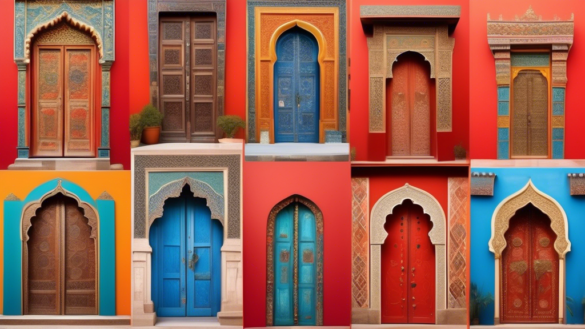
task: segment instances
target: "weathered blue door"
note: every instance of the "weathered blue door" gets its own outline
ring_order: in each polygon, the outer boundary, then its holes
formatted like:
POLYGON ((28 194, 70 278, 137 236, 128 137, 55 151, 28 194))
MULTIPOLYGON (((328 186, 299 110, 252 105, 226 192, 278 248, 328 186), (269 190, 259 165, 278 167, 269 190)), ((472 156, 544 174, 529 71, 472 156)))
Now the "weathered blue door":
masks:
POLYGON ((210 212, 204 199, 194 198, 187 186, 180 197, 168 199, 165 203, 163 216, 154 222, 150 230, 150 242, 153 249, 152 256, 152 297, 157 315, 163 317, 194 316, 216 316, 221 304, 221 256, 220 249, 223 242, 223 236, 221 224, 216 220, 212 220, 210 212))
POLYGON ((316 227, 314 214, 302 204, 294 203, 285 208, 277 215, 275 224, 274 263, 275 292, 274 301, 274 325, 316 325, 316 266, 315 262, 316 242, 316 227))
POLYGON ((274 66, 274 126, 275 142, 319 142, 319 65, 317 59, 319 50, 317 42, 313 35, 299 27, 295 27, 282 34, 278 40, 276 46, 277 60, 274 66))

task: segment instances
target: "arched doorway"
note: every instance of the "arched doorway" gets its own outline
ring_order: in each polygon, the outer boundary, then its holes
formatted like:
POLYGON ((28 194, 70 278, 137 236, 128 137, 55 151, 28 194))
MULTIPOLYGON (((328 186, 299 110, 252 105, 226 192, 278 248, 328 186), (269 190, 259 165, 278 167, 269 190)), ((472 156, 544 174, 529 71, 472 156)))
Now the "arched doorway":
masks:
POLYGON ((556 237, 550 226, 551 222, 548 216, 530 203, 516 212, 510 221, 510 225, 505 235, 506 241, 506 247, 502 253, 502 299, 501 304, 502 310, 501 323, 554 323, 558 322, 559 257, 554 248, 556 237))
POLYGON ((431 79, 430 66, 423 56, 414 52, 406 52, 398 57, 392 68, 393 78, 387 80, 386 94, 387 126, 392 131, 388 135, 387 152, 388 156, 431 156, 432 152, 431 141, 431 123, 434 110, 434 95, 435 86, 434 79, 431 79))
POLYGON ((194 197, 189 186, 185 185, 179 197, 165 200, 163 215, 151 224, 149 236, 152 249, 152 298, 157 316, 164 317, 207 316, 216 316, 221 306, 221 247, 223 243, 223 229, 220 221, 211 219, 211 213, 205 199, 194 197))
POLYGON ((320 75, 318 59, 319 47, 316 39, 311 33, 299 27, 295 26, 281 35, 276 43, 277 60, 274 65, 274 126, 275 142, 304 142, 319 143, 319 111, 320 75))
POLYGON ((25 243, 23 268, 24 274, 24 314, 51 315, 93 315, 98 314, 98 288, 97 249, 96 243, 97 235, 89 224, 84 212, 78 205, 77 201, 60 193, 45 200, 32 219, 30 228, 28 232, 28 239, 25 243))
POLYGON ((381 268, 382 272, 381 293, 381 323, 435 323, 435 249, 429 236, 432 225, 429 215, 425 214, 422 207, 407 199, 388 216, 384 228, 388 235, 381 249, 382 255, 381 268))

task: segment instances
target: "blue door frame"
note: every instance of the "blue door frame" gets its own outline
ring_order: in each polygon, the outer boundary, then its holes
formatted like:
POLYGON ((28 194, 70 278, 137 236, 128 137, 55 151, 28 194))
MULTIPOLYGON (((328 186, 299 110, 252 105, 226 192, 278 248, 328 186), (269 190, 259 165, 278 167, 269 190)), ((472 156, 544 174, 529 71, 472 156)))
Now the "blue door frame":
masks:
POLYGON ((276 44, 277 60, 274 65, 274 130, 275 142, 296 142, 319 143, 319 102, 320 76, 318 58, 319 47, 315 37, 310 33, 298 27, 294 27, 281 35, 276 44))
POLYGON ((194 198, 187 185, 180 197, 165 200, 163 216, 153 223, 150 230, 150 242, 153 249, 152 256, 152 296, 157 316, 166 317, 201 316, 216 316, 220 309, 221 303, 221 247, 223 243, 223 230, 220 222, 211 218, 211 213, 204 199, 194 198))

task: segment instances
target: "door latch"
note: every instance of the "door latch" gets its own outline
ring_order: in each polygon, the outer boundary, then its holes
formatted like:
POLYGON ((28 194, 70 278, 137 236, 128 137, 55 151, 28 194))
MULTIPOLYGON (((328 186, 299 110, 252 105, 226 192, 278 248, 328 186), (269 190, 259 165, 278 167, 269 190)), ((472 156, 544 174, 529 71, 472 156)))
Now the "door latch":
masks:
POLYGON ((297 92, 296 97, 296 99, 297 107, 300 108, 300 105, 301 97, 297 92))
POLYGON ((189 269, 194 269, 195 265, 197 262, 199 258, 197 254, 194 251, 189 262, 189 266, 188 264, 189 269))

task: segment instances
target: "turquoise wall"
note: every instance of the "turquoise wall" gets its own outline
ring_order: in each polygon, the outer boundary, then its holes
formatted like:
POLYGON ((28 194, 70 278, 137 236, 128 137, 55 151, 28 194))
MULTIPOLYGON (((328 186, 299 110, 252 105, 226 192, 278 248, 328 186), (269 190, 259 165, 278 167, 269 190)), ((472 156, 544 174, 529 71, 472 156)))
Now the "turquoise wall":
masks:
MULTIPOLYGON (((476 283, 479 289, 485 293, 490 292, 494 296, 494 288, 495 273, 494 254, 489 251, 488 244, 491 234, 491 221, 494 210, 502 200, 524 187, 530 179, 539 190, 553 198, 563 207, 568 219, 569 239, 571 243, 571 250, 566 257, 566 287, 567 297, 573 298, 573 302, 568 305, 572 310, 573 314, 571 317, 567 309, 565 317, 568 324, 576 324, 583 323, 584 315, 581 301, 585 296, 585 269, 585 240, 581 235, 585 230, 585 196, 570 196, 568 173, 582 172, 582 168, 472 168, 472 172, 494 172, 496 176, 493 197, 471 196, 471 257, 470 262, 471 282, 476 283)), ((493 303, 480 313, 480 324, 494 324, 494 305, 493 303)))

